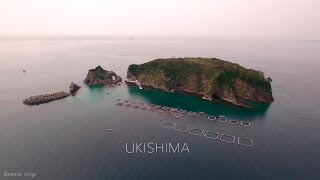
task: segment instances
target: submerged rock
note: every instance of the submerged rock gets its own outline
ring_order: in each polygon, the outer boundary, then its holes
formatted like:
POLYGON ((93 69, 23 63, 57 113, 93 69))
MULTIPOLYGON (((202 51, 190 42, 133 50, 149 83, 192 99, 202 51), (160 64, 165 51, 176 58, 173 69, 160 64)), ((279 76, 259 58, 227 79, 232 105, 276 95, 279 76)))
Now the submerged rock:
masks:
POLYGON ((81 87, 77 85, 73 82, 72 81, 69 87, 71 95, 72 94, 76 93, 81 87))
POLYGON ((115 85, 121 82, 122 82, 122 78, 112 71, 108 71, 103 69, 101 66, 98 66, 94 69, 90 69, 84 81, 85 84, 90 86, 97 85, 115 85))

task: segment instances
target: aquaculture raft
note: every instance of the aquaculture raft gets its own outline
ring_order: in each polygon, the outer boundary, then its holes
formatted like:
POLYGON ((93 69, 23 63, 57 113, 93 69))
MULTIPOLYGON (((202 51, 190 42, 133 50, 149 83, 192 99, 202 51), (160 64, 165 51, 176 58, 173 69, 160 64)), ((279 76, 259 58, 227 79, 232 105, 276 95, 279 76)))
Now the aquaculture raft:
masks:
POLYGON ((204 135, 204 137, 211 139, 214 139, 215 140, 219 138, 219 133, 217 132, 210 131, 206 131, 204 135), (213 136, 209 134, 211 134, 215 135, 213 136))
POLYGON ((71 93, 67 93, 63 91, 59 92, 50 94, 37 95, 26 98, 23 102, 26 105, 37 105, 50 102, 51 101, 52 101, 65 98, 71 95, 69 94, 71 93))
POLYGON ((189 126, 179 124, 175 126, 174 130, 182 132, 187 132, 189 130, 189 126))
POLYGON ((161 126, 164 128, 173 129, 171 128, 175 127, 175 123, 168 122, 164 122, 161 126))
POLYGON ((189 135, 201 136, 211 140, 218 141, 231 144, 236 144, 236 138, 237 140, 237 144, 243 146, 249 147, 253 147, 253 140, 249 138, 240 137, 232 136, 234 135, 220 134, 220 133, 208 130, 200 129, 201 128, 190 127, 187 125, 180 124, 176 124, 171 122, 165 122, 160 126, 166 129, 174 130, 179 132, 186 133, 191 134, 189 135))
POLYGON ((238 137, 238 144, 244 146, 252 147, 253 145, 253 140, 248 138, 238 137))
POLYGON ((141 102, 131 101, 127 100, 121 101, 120 99, 116 99, 116 104, 117 106, 130 107, 134 109, 136 109, 153 112, 167 114, 165 115, 170 115, 176 118, 180 118, 185 115, 190 116, 201 119, 205 119, 211 121, 229 124, 232 125, 236 125, 240 127, 247 127, 252 128, 250 122, 246 121, 239 121, 227 118, 227 117, 219 115, 219 116, 208 115, 203 112, 197 112, 189 111, 172 107, 159 105, 155 104, 149 104, 141 102))
POLYGON ((204 130, 203 129, 193 128, 189 131, 189 134, 200 136, 203 134, 204 130))
POLYGON ((223 134, 221 134, 220 138, 220 142, 221 141, 229 143, 232 143, 233 144, 235 140, 235 136, 223 134), (228 138, 230 139, 227 139, 228 138))
MULTIPOLYGON (((228 123, 234 125, 238 125, 246 127, 251 127, 250 122, 233 120, 234 119, 228 119, 224 116, 217 116, 219 117, 207 115, 203 112, 199 112, 197 113, 192 111, 188 111, 183 109, 179 109, 171 107, 159 105, 142 103, 143 102, 138 102, 126 100, 122 101, 117 100, 116 106, 129 107, 142 110, 171 115, 178 118, 184 115, 192 116, 212 121, 224 123, 228 123)), ((218 141, 225 143, 232 144, 236 144, 247 147, 253 147, 253 140, 249 138, 240 137, 232 136, 234 135, 221 134, 218 132, 191 127, 187 125, 173 123, 171 122, 165 122, 160 126, 163 128, 172 130, 200 137, 204 137, 209 140, 218 141)))

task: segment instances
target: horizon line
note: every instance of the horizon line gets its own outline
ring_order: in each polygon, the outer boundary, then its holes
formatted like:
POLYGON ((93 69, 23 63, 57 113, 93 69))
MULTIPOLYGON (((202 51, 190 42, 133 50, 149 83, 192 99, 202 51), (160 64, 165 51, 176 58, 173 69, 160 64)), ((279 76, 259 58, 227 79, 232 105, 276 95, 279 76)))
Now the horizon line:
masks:
POLYGON ((135 38, 144 38, 148 37, 153 38, 200 38, 221 39, 232 39, 253 40, 278 40, 299 41, 320 41, 320 39, 312 39, 292 38, 273 38, 253 37, 224 37, 220 36, 220 37, 216 36, 206 35, 163 35, 165 34, 159 35, 161 34, 135 35, 113 34, 97 35, 84 35, 86 34, 80 35, 26 35, 0 34, 0 39, 7 38, 58 38, 108 38, 112 37, 135 38))

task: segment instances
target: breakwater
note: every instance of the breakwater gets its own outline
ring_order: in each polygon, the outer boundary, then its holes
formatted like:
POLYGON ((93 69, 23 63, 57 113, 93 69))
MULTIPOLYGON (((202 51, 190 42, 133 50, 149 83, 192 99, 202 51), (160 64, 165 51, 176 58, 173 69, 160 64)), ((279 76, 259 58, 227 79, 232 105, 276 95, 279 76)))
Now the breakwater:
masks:
POLYGON ((52 101, 65 98, 71 95, 69 94, 71 93, 67 93, 63 91, 59 92, 50 94, 46 94, 31 96, 25 99, 23 102, 26 105, 37 105, 50 102, 51 101, 52 101))

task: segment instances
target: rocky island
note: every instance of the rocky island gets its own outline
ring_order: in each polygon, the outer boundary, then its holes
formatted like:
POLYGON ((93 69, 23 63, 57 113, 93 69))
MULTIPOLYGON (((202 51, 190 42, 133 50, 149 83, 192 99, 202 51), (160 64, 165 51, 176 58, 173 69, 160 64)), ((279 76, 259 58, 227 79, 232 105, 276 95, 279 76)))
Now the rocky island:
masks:
POLYGON ((90 86, 99 85, 115 85, 122 82, 122 78, 112 71, 108 71, 103 69, 101 66, 98 66, 94 69, 90 69, 84 81, 85 84, 90 86))
POLYGON ((200 96, 204 99, 208 100, 219 99, 223 100, 238 106, 250 107, 241 100, 247 100, 261 102, 273 102, 271 83, 272 79, 270 78, 265 78, 263 72, 256 70, 245 68, 237 64, 214 58, 170 58, 168 59, 158 59, 139 65, 133 64, 128 67, 127 74, 127 78, 131 80, 137 80, 143 86, 150 87, 171 92, 174 91, 179 91, 200 96))

